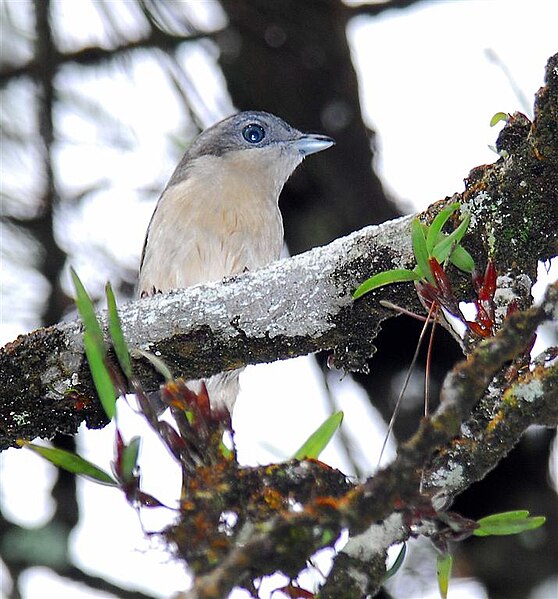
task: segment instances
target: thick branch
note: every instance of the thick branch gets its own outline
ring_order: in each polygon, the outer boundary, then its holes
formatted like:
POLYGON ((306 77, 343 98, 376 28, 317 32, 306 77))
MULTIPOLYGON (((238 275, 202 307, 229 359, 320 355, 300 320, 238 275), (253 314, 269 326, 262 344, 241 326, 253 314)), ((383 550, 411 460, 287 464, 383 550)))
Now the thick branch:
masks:
MULTIPOLYGON (((283 359, 321 350, 333 350, 337 366, 351 370, 366 368, 366 358, 374 352, 372 341, 388 312, 378 304, 382 298, 411 309, 420 309, 412 285, 390 285, 354 303, 350 293, 370 274, 396 267, 410 267, 413 263, 409 235, 411 216, 368 228, 309 252, 219 284, 206 285, 130 303, 121 309, 124 331, 130 346, 146 348, 160 355, 177 377, 196 378, 248 364, 283 359)), ((547 68, 547 84, 537 94, 534 123, 518 113, 510 117, 496 144, 502 155, 496 163, 475 168, 468 177, 466 191, 433 206, 422 216, 427 223, 447 201, 460 201, 472 218, 465 242, 481 270, 489 256, 495 261, 502 289, 503 312, 512 295, 521 309, 530 306, 530 287, 536 275, 537 261, 556 256, 558 243, 558 54, 550 59, 547 68)), ((91 426, 100 426, 105 420, 94 394, 82 350, 82 328, 77 321, 39 330, 20 338, 0 351, 0 448, 12 444, 19 437, 51 436, 57 431, 74 432, 83 419, 91 426)), ((147 364, 136 361, 136 370, 146 390, 157 389, 159 378, 147 364)), ((469 279, 453 273, 460 300, 472 297, 469 279)))
MULTIPOLYGON (((410 264, 409 217, 374 227, 370 227, 326 246, 284 261, 280 261, 261 271, 244 275, 218 284, 209 284, 133 302, 121 308, 123 330, 130 347, 146 348, 160 355, 176 375, 195 378, 246 364, 273 361, 325 349, 339 350, 339 364, 350 368, 364 367, 366 357, 373 352, 369 339, 388 312, 370 300, 353 305, 350 292, 371 272, 410 264), (360 333, 363 327, 371 333, 363 340, 360 333)), ((102 417, 93 398, 90 377, 84 360, 81 323, 75 321, 40 330, 19 338, 0 351, 0 366, 3 378, 1 401, 6 427, 4 433, 11 443, 16 437, 27 436, 40 411, 51 414, 43 420, 41 434, 50 435, 60 426, 74 428, 84 416, 96 425, 102 417), (27 424, 23 415, 16 421, 15 414, 26 414, 29 405, 33 405, 33 417, 27 424), (77 401, 83 410, 75 412, 77 401)), ((136 368, 145 388, 150 391, 158 387, 159 378, 145 363, 136 362, 136 368)), ((406 305, 414 302, 412 288, 387 289, 384 297, 406 305)))
MULTIPOLYGON (((542 306, 512 315, 498 335, 484 342, 449 374, 444 383, 441 404, 432 417, 423 420, 417 432, 400 449, 393 463, 362 484, 356 486, 340 497, 318 497, 308 502, 302 510, 283 512, 267 523, 253 526, 212 572, 195 577, 194 587, 187 597, 193 599, 215 599, 225 596, 250 567, 264 561, 271 572, 283 553, 292 556, 300 546, 316 550, 323 546, 324 533, 335 539, 342 527, 347 527, 353 537, 336 560, 336 565, 319 595, 325 598, 353 598, 375 593, 385 573, 384 552, 392 543, 409 538, 412 534, 410 514, 425 512, 414 524, 425 523, 436 514, 430 510, 430 498, 443 509, 439 495, 443 491, 446 502, 474 481, 466 476, 443 477, 438 470, 428 470, 424 477, 431 482, 426 493, 421 484, 422 467, 433 453, 452 441, 451 446, 459 444, 461 438, 455 438, 464 419, 505 364, 522 353, 529 344, 530 338, 540 323, 555 319, 558 308, 558 283, 548 289, 542 306), (357 562, 364 566, 358 575, 357 562), (370 527, 376 521, 384 522, 370 527)), ((555 412, 557 365, 546 367, 541 366, 532 374, 517 381, 506 391, 501 409, 507 409, 509 417, 523 424, 517 428, 515 443, 532 420, 531 413, 555 412)), ((484 464, 494 467, 501 457, 497 452, 489 452, 484 464)), ((440 459, 447 467, 452 461, 443 450, 440 459)), ((493 426, 487 426, 487 433, 492 434, 493 426)), ((289 478, 289 466, 283 476, 289 478)))

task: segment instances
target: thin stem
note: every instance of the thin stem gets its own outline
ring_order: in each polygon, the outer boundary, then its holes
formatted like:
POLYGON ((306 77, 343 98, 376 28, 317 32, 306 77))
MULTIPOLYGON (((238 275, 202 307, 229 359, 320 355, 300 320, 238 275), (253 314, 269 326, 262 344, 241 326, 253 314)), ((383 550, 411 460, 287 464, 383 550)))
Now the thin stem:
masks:
POLYGON ((433 301, 425 321, 418 340, 414 355, 406 375, 402 388, 400 392, 392 415, 388 426, 388 430, 384 439, 378 461, 378 467, 380 465, 387 442, 391 434, 397 417, 401 407, 403 397, 408 385, 411 376, 417 361, 421 345, 426 333, 427 328, 435 308, 437 309, 437 305, 433 301))
POLYGON ((430 311, 428 319, 432 313, 432 326, 426 358, 425 373, 425 378, 424 393, 425 397, 424 402, 424 416, 427 417, 429 413, 430 385, 430 375, 434 336, 436 328, 438 312, 439 308, 437 303, 435 309, 430 311))
POLYGON ((411 317, 422 322, 426 322, 427 318, 421 315, 415 313, 403 307, 397 305, 389 301, 385 300, 380 300, 379 303, 384 307, 390 309, 394 311, 411 317))

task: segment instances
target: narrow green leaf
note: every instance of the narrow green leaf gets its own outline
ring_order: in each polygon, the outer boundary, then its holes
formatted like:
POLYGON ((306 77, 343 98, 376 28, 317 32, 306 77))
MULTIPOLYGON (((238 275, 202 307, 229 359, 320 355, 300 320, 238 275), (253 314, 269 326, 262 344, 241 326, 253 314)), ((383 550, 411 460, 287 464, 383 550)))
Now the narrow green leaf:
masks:
POLYGON ((543 525, 547 519, 544 516, 530 517, 528 510, 519 510, 515 511, 505 512, 491 515, 478 520, 479 528, 475 529, 473 533, 475 536, 508 535, 518 534, 524 531, 535 529, 543 525))
POLYGON ((328 418, 307 440, 294 455, 294 459, 302 460, 305 459, 317 459, 332 437, 341 424, 343 417, 343 412, 339 411, 328 418))
POLYGON ((326 546, 332 544, 332 540, 333 541, 338 538, 338 533, 337 533, 330 529, 326 528, 322 530, 322 532, 320 540, 320 546, 326 546))
POLYGON ((417 277, 417 280, 424 279, 426 278, 420 267, 419 268, 418 264, 414 267, 413 271, 417 277))
POLYGON ((86 290, 74 269, 70 267, 70 271, 76 293, 76 305, 80 316, 83 321, 85 329, 89 331, 102 352, 105 356, 106 348, 104 342, 102 329, 97 319, 95 312, 95 307, 86 290))
POLYGON ((94 335, 87 329, 84 334, 84 348, 93 380, 103 408, 109 419, 114 418, 117 394, 110 375, 105 364, 104 357, 104 353, 100 347, 94 335))
POLYGON ((465 234, 468 228, 470 221, 470 216, 466 215, 458 227, 450 234, 444 237, 441 241, 437 243, 433 249, 432 254, 438 261, 442 265, 454 247, 458 245, 465 234))
POLYGON ((507 521, 517 519, 521 519, 525 518, 529 516, 529 510, 515 510, 513 511, 503 512, 489 515, 478 520, 478 523, 491 522, 507 521))
POLYGON ((506 121, 507 123, 508 118, 508 114, 507 114, 503 112, 496 112, 492 117, 490 121, 490 127, 494 127, 497 123, 501 121, 506 121))
POLYGON ((362 296, 371 291, 382 286, 399 282, 404 282, 418 280, 421 276, 412 270, 402 269, 391 269, 393 270, 383 271, 374 275, 362 283, 353 294, 353 298, 357 299, 362 296))
POLYGON ((383 578, 383 582, 387 581, 387 580, 395 575, 402 565, 406 556, 407 546, 404 542, 396 559, 390 568, 386 572, 383 578))
POLYGON ((442 599, 447 599, 447 596, 452 567, 452 562, 453 560, 451 554, 448 553, 437 556, 437 576, 439 589, 442 599))
POLYGON ((170 382, 174 380, 174 378, 170 370, 163 360, 157 356, 150 352, 138 348, 134 348, 130 351, 134 357, 137 356, 143 357, 149 361, 155 369, 157 371, 164 377, 167 382, 170 382))
POLYGON ((462 245, 458 244, 454 248, 450 256, 450 260, 452 264, 461 270, 467 273, 471 273, 474 269, 475 265, 474 260, 470 254, 462 245))
POLYGON ((435 284, 435 281, 430 269, 428 261, 429 255, 426 245, 426 240, 423 226, 417 217, 412 221, 411 230, 413 251, 418 267, 430 283, 435 284))
POLYGON ((27 447, 53 464, 70 472, 84 476, 102 484, 113 486, 118 486, 117 482, 106 472, 78 455, 61 449, 46 447, 30 443, 24 442, 23 445, 27 447))
POLYGON ((133 376, 132 366, 126 342, 122 331, 121 324, 117 309, 115 297, 110 283, 106 283, 106 292, 108 312, 108 316, 109 330, 116 355, 119 363, 125 375, 129 379, 133 376))
POLYGON ((137 466, 137 462, 141 440, 139 436, 134 436, 124 448, 122 452, 122 461, 121 459, 122 475, 124 481, 128 482, 133 478, 134 470, 137 466))
POLYGON ((71 274, 76 292, 76 306, 85 326, 84 341, 84 347, 95 386, 105 412, 111 420, 114 416, 116 399, 117 395, 109 373, 105 365, 106 347, 104 341, 102 329, 96 317, 94 305, 76 272, 71 268, 71 274))
POLYGON ((428 228, 426 239, 426 244, 429 255, 431 253, 438 239, 438 237, 444 225, 451 216, 460 206, 459 202, 455 202, 440 211, 434 219, 432 223, 428 228))

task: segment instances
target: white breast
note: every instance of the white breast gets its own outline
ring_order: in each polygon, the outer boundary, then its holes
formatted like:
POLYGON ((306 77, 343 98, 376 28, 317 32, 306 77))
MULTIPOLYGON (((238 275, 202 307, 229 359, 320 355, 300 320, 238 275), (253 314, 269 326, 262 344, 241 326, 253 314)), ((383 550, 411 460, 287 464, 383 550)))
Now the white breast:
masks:
POLYGON ((259 268, 279 257, 283 241, 283 224, 277 201, 283 184, 296 165, 288 164, 288 174, 282 169, 270 169, 246 162, 248 152, 231 152, 224 157, 206 156, 197 159, 183 181, 167 189, 160 199, 150 225, 140 274, 139 291, 147 293, 185 287, 204 282, 220 280, 224 277, 259 268))

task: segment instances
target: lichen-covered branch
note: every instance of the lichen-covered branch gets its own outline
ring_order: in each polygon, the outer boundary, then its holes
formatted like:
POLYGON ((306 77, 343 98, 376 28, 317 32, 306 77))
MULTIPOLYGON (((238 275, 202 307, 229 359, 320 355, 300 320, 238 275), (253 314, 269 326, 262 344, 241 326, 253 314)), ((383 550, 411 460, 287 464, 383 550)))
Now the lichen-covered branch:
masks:
MULTIPOLYGON (((473 406, 482 398, 491 402, 491 410, 497 420, 502 409, 513 422, 513 439, 508 433, 498 440, 509 450, 533 420, 533 414, 556 414, 556 384, 558 365, 542 365, 518 377, 503 392, 503 398, 494 395, 492 386, 504 367, 522 355, 539 323, 556 319, 558 311, 558 283, 549 288, 542 306, 512 315, 498 335, 484 342, 448 375, 443 385, 441 405, 431 417, 423 420, 417 432, 401 446, 393 463, 363 483, 346 490, 347 482, 316 463, 290 462, 276 466, 249 470, 252 481, 261 481, 249 485, 251 495, 262 494, 256 505, 281 505, 262 519, 256 517, 243 524, 229 550, 213 568, 201 567, 187 598, 192 599, 215 599, 226 596, 233 586, 244 584, 253 577, 280 570, 293 577, 313 552, 334 542, 343 528, 347 528, 352 538, 336 559, 334 567, 320 593, 323 598, 357 598, 376 592, 386 571, 383 567, 385 551, 395 542, 407 539, 422 528, 423 534, 436 535, 440 525, 439 514, 453 497, 497 464, 502 456, 501 450, 486 451, 494 445, 495 425, 491 420, 485 427, 483 436, 471 437, 470 423, 477 418, 475 414, 467 421, 473 406), (486 454, 479 469, 455 471, 456 459, 451 450, 467 443, 482 446, 486 454), (281 489, 293 489, 297 509, 282 501, 281 489), (313 476, 312 493, 302 495, 300 489, 313 476)), ((239 468, 232 477, 239 483, 220 484, 220 488, 242 487, 245 469, 239 468)), ((176 543, 177 530, 184 525, 184 520, 173 529, 171 540, 176 543)), ((191 539, 197 536, 191 532, 183 537, 190 550, 191 539)), ((219 509, 240 509, 229 505, 219 509)))
MULTIPOLYGON (((510 319, 498 336, 482 344, 463 362, 457 365, 444 381, 441 406, 431 420, 424 421, 416 435, 400 448, 399 454, 403 467, 392 466, 402 478, 401 494, 396 498, 408 507, 423 497, 432 498, 433 506, 442 509, 448 506, 457 495, 482 478, 500 462, 518 442, 526 429, 533 424, 555 425, 558 415, 558 365, 551 362, 546 366, 542 364, 520 375, 511 383, 498 379, 503 367, 514 358, 521 357, 522 348, 528 347, 532 332, 542 320, 556 321, 558 317, 558 283, 550 287, 541 308, 533 308, 510 319), (426 453, 436 447, 433 459, 425 461, 427 467, 420 469, 420 455, 413 452, 426 443, 426 453), (436 443, 435 436, 443 437, 453 429, 456 434, 436 443), (412 452, 408 459, 404 458, 407 452, 412 452), (405 495, 406 488, 412 495, 405 495)), ((358 597, 375 593, 381 584, 383 573, 373 576, 374 564, 384 563, 387 547, 410 538, 411 532, 400 511, 393 513, 351 539, 337 558, 320 597, 358 597)), ((374 477, 362 487, 380 486, 384 494, 386 481, 374 477)), ((376 494, 367 495, 367 502, 374 506, 376 494)))
MULTIPOLYGON (((370 272, 411 264, 409 233, 410 216, 380 226, 368 228, 296 257, 275 263, 263 270, 243 275, 218 284, 208 284, 132 302, 120 308, 123 330, 129 346, 148 349, 162 358, 176 376, 195 378, 250 363, 268 362, 326 349, 335 350, 339 366, 351 369, 362 367, 373 350, 370 341, 381 320, 389 315, 388 311, 372 301, 353 303, 351 293, 370 272), (359 333, 364 329, 370 332, 365 337, 359 333)), ((18 437, 50 436, 57 430, 73 432, 84 418, 93 426, 100 425, 103 417, 95 397, 83 352, 81 322, 75 321, 40 330, 19 338, 0 351, 2 446, 13 442, 18 437)), ((145 389, 149 391, 158 388, 161 379, 145 361, 136 360, 135 367, 145 389)), ((412 288, 386 289, 383 296, 402 304, 419 306, 412 288)))
MULTIPOLYGON (((124 331, 130 346, 146 348, 158 354, 178 377, 196 378, 251 363, 269 362, 322 350, 333 352, 337 366, 351 370, 364 369, 382 320, 392 315, 378 303, 385 299, 407 308, 421 310, 412 285, 390 285, 354 303, 350 294, 366 277, 385 269, 413 266, 409 235, 411 216, 370 227, 325 246, 219 284, 204 285, 138 301, 120 307, 124 331)), ((512 300, 519 309, 530 306, 530 289, 536 275, 537 262, 558 254, 558 55, 548 62, 546 85, 537 93, 534 123, 518 113, 510 117, 496 144, 502 156, 496 163, 479 167, 470 172, 465 191, 431 206, 422 217, 428 223, 447 201, 459 201, 471 216, 471 225, 464 242, 481 270, 491 257, 499 274, 497 296, 500 317, 512 300)), ((96 400, 82 348, 82 327, 76 321, 42 329, 21 337, 0 350, 0 448, 13 445, 17 438, 50 437, 58 431, 73 433, 83 419, 91 426, 101 426, 105 419, 96 400)), ((135 369, 146 390, 156 389, 161 379, 145 361, 136 360, 135 369)), ((450 272, 460 298, 467 301, 473 293, 469 279, 457 272, 450 272)))

